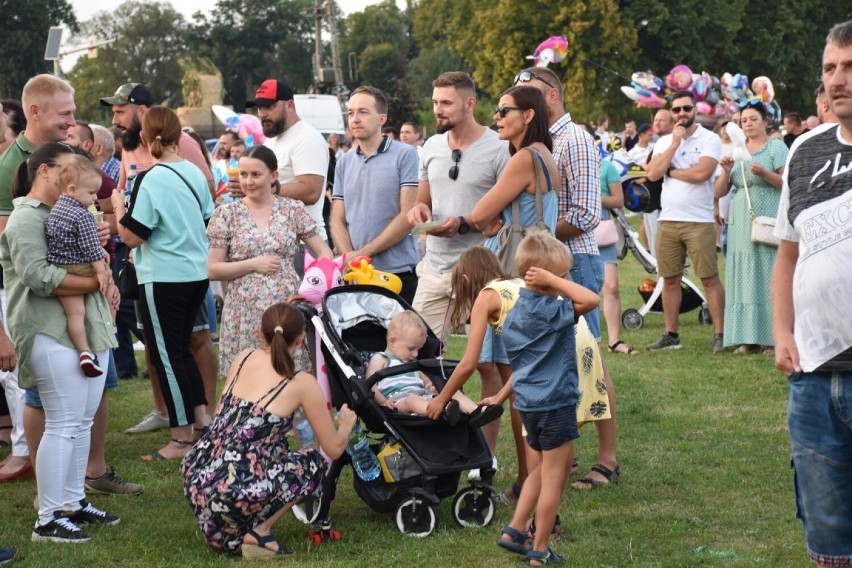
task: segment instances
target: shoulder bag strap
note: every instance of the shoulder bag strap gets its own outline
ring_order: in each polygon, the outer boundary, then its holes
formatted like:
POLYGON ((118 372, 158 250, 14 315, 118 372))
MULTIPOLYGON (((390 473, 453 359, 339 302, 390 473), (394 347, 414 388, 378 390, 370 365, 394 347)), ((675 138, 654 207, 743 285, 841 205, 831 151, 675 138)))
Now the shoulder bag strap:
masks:
POLYGON ((203 216, 203 207, 199 198, 196 192, 189 183, 183 175, 175 169, 163 163, 159 163, 154 166, 162 166, 168 169, 177 175, 185 184, 189 189, 191 193, 197 202, 202 212, 202 218, 203 216))
POLYGON ((741 168, 742 180, 744 185, 744 189, 747 201, 749 214, 752 220, 754 220, 755 216, 748 188, 744 166, 745 162, 741 160, 741 168))
MULTIPOLYGON (((541 179, 543 176, 543 170, 541 162, 542 158, 540 153, 535 148, 529 147, 525 147, 524 149, 530 152, 534 163, 536 175, 536 181, 535 186, 536 190, 535 194, 536 202, 536 210, 537 222, 543 222, 543 210, 541 184, 541 179)), ((514 218, 515 210, 518 207, 517 200, 513 203, 513 222, 517 222, 514 218)))

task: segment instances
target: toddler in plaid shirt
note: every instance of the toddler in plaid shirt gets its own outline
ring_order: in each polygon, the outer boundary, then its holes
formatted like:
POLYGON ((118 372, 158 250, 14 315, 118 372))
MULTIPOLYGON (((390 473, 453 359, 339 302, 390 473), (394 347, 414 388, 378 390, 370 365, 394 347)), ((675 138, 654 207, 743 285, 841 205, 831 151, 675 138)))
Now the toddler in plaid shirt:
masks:
MULTIPOLYGON (((47 260, 78 276, 96 276, 100 286, 100 292, 105 294, 110 278, 107 253, 100 244, 95 219, 88 209, 97 199, 97 193, 102 183, 101 172, 91 160, 81 155, 75 155, 67 157, 61 166, 58 182, 63 191, 46 221, 46 230, 48 250, 47 260)), ((103 373, 96 356, 90 349, 85 330, 85 295, 58 296, 67 317, 68 332, 75 347, 80 355, 80 366, 86 377, 97 377, 103 373)))

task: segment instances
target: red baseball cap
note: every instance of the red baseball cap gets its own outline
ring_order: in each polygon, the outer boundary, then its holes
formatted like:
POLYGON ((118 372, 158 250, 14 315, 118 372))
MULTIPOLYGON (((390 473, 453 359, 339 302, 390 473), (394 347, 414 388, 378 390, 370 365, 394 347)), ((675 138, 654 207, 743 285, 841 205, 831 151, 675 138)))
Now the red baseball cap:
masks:
POLYGON ((257 106, 269 106, 280 100, 292 100, 294 97, 294 92, 287 84, 282 81, 274 79, 268 79, 261 84, 256 93, 255 98, 246 102, 246 108, 257 106))

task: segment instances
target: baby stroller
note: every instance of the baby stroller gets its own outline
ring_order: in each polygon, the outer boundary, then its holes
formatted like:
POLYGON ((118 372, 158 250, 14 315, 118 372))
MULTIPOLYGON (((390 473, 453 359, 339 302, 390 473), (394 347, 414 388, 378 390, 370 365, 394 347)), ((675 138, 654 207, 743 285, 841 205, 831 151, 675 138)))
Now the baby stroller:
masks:
MULTIPOLYGON (((609 209, 619 233, 619 241, 617 247, 619 259, 624 258, 629 250, 649 274, 657 274, 657 260, 642 244, 638 232, 634 229, 621 210, 609 209)), ((636 330, 644 326, 644 316, 648 313, 662 313, 662 286, 651 282, 649 286, 641 286, 638 291, 646 303, 639 309, 627 309, 622 312, 622 323, 626 329, 636 330)), ((700 306, 699 322, 704 325, 709 325, 712 321, 706 299, 700 289, 687 277, 685 269, 682 281, 683 295, 679 313, 685 313, 700 306)), ((643 189, 647 194, 647 189, 633 181, 646 172, 641 168, 632 163, 630 170, 622 175, 622 184, 625 188, 625 207, 638 213, 644 209, 643 199, 636 198, 639 189, 643 189), (641 186, 634 189, 634 185, 641 186)))
MULTIPOLYGON (((458 362, 444 360, 440 355, 440 340, 428 329, 428 338, 416 361, 383 369, 366 380, 364 375, 372 353, 386 349, 386 327, 394 315, 410 308, 399 296, 383 288, 366 285, 348 285, 330 289, 323 300, 322 316, 309 304, 298 305, 306 314, 308 333, 320 335, 321 354, 312 353, 312 357, 321 356, 325 359, 333 406, 338 408, 345 403, 357 414, 373 437, 372 450, 384 458, 384 464, 382 474, 375 480, 365 481, 353 472, 354 488, 359 497, 376 512, 394 512, 396 525, 401 532, 409 536, 424 537, 432 533, 436 525, 439 500, 455 494, 452 509, 455 521, 462 527, 484 527, 490 523, 495 513, 492 456, 480 430, 470 426, 465 415, 452 427, 444 421, 394 412, 378 404, 371 389, 380 379, 416 370, 426 373, 439 391, 443 387, 458 362), (481 480, 473 481, 457 492, 462 471, 475 468, 481 469, 481 480)), ((340 473, 352 459, 346 452, 329 466, 319 501, 302 505, 310 511, 306 517, 326 519, 340 473)))

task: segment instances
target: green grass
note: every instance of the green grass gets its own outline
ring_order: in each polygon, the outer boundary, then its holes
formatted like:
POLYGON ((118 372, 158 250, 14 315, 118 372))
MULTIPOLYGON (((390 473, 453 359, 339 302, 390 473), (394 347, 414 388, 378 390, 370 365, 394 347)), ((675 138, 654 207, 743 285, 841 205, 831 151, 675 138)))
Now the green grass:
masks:
MULTIPOLYGON (((767 357, 711 353, 712 328, 699 325, 697 310, 681 315, 682 351, 651 354, 643 350, 662 332, 662 315, 648 314, 642 330, 621 332, 624 340, 641 348, 639 356, 609 355, 607 359, 618 392, 618 440, 622 482, 599 491, 566 493, 560 510, 567 536, 554 547, 568 557, 568 566, 808 566, 800 523, 796 520, 785 415, 787 386, 767 357)), ((111 406, 108 460, 124 478, 146 484, 142 497, 91 497, 95 504, 123 517, 120 526, 92 530, 92 542, 79 546, 30 543, 29 538, 34 520, 34 481, 0 485, 0 546, 16 546, 26 566, 232 566, 246 563, 213 552, 204 545, 183 495, 177 462, 145 464, 137 457, 162 446, 166 439, 165 432, 133 436, 121 433, 149 411, 150 395, 147 380, 127 380, 109 396, 111 406)), ((398 532, 390 515, 376 514, 354 494, 350 468, 341 477, 339 499, 332 511, 335 526, 343 533, 343 542, 315 547, 307 543, 306 528, 287 515, 275 531, 278 538, 294 547, 297 554, 281 561, 291 565, 432 567, 437 566, 521 566, 521 559, 495 547, 498 531, 511 517, 511 509, 501 506, 493 523, 483 530, 461 529, 453 523, 449 498, 440 504, 437 531, 425 540, 411 539, 398 532)), ((620 266, 623 308, 642 305, 636 287, 647 275, 630 256, 620 266)), ((498 451, 501 468, 494 481, 499 488, 507 487, 513 479, 513 449, 510 429, 503 423, 498 451)), ((583 473, 592 465, 597 447, 593 425, 583 428, 577 447, 583 473)), ((453 338, 450 355, 458 357, 463 349, 463 339, 453 338)), ((479 385, 474 377, 467 391, 476 395, 479 385)))

